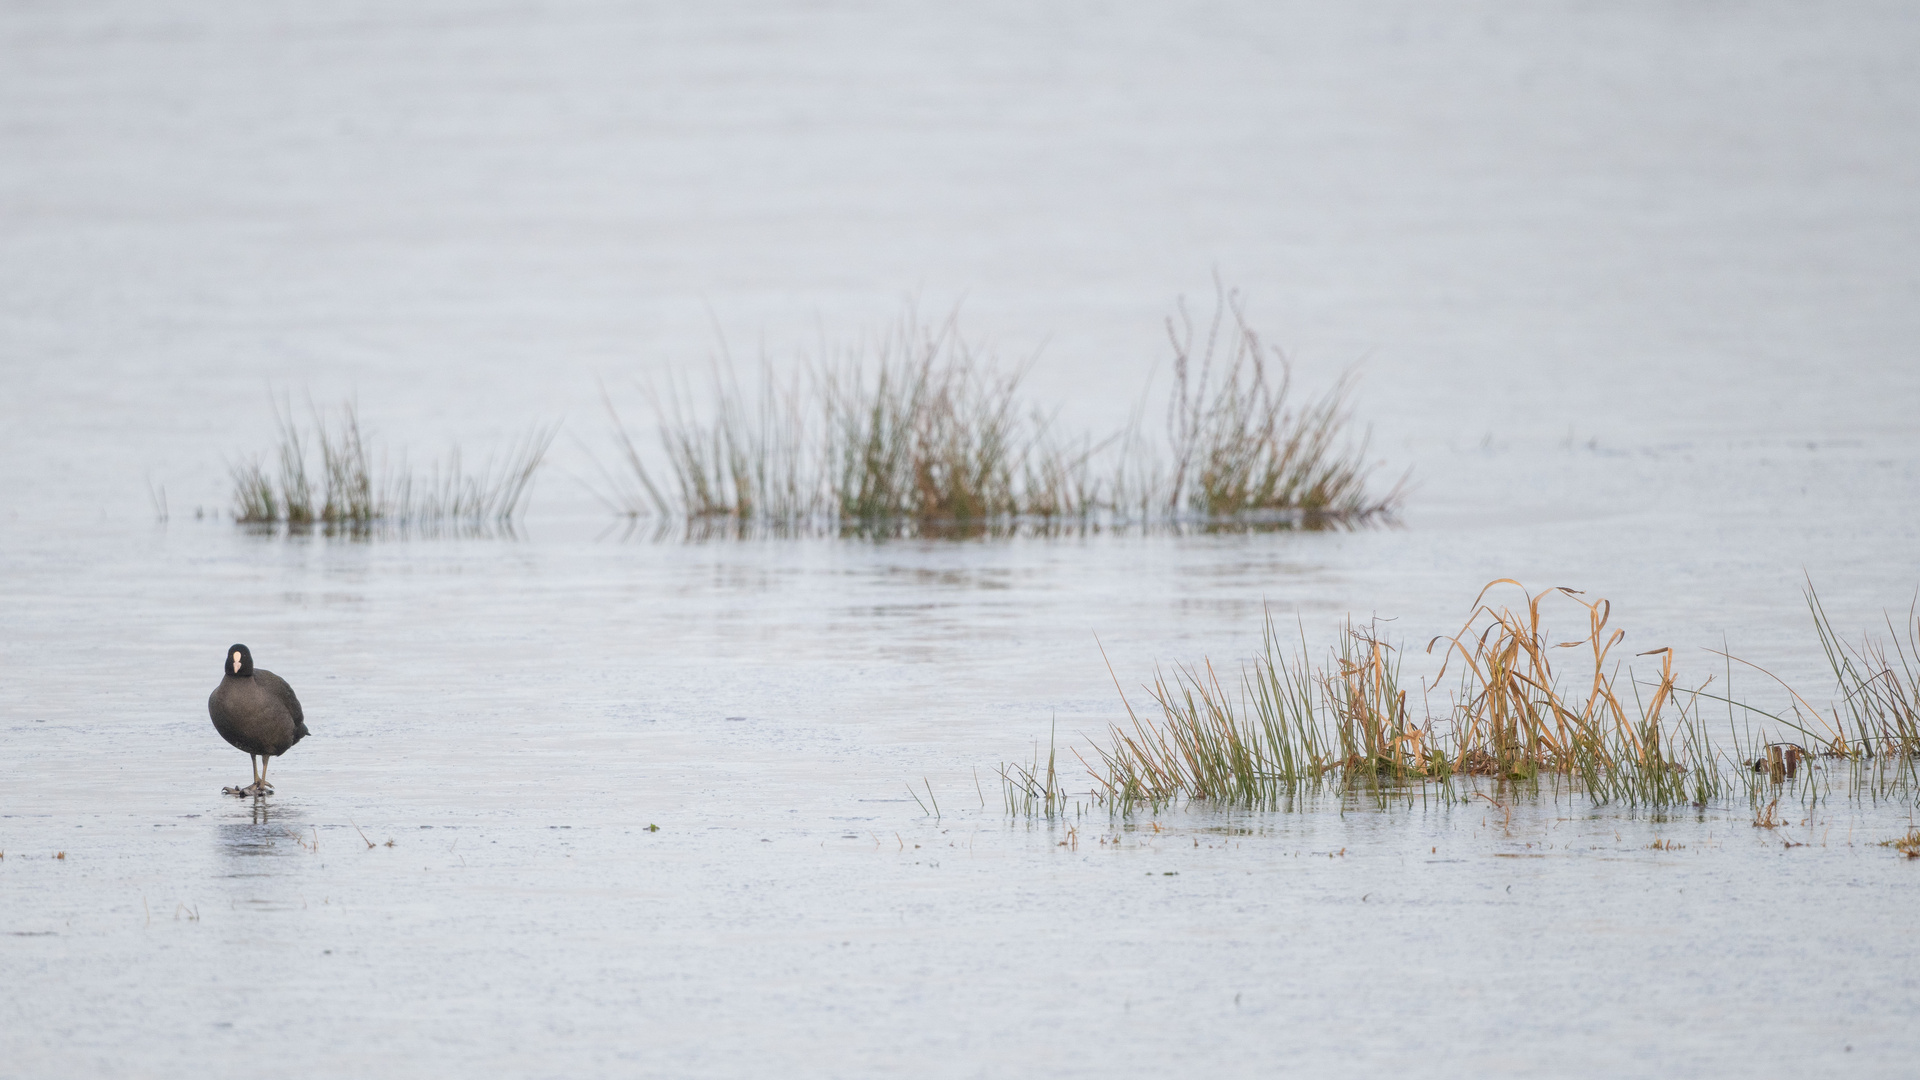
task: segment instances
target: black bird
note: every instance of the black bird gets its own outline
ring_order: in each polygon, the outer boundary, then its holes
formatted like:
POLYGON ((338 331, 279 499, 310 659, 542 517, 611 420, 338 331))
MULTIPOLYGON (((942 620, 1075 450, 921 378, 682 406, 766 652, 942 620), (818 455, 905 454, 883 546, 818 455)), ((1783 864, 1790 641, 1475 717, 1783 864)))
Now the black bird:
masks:
POLYGON ((309 733, 300 703, 288 682, 268 670, 255 668, 249 648, 243 644, 233 644, 227 651, 222 682, 209 697, 208 709, 216 730, 232 745, 257 759, 253 784, 246 788, 227 787, 225 793, 241 796, 270 794, 272 790, 266 783, 267 758, 283 754, 309 733))

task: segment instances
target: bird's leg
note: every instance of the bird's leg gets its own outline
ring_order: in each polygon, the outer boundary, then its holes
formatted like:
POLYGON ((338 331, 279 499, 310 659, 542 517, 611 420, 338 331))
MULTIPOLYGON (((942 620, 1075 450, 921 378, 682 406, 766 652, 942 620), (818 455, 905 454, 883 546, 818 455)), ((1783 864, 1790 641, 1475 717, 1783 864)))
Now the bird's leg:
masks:
POLYGON ((265 772, 266 756, 249 753, 249 758, 253 773, 253 782, 246 788, 226 789, 234 794, 244 796, 260 796, 265 794, 270 790, 265 783, 265 772))
MULTIPOLYGON (((224 787, 223 792, 230 795, 241 796, 249 794, 254 788, 250 787, 244 788, 238 787, 224 787)), ((259 781, 259 771, 255 761, 255 755, 249 754, 250 765, 253 769, 255 786, 259 781)))

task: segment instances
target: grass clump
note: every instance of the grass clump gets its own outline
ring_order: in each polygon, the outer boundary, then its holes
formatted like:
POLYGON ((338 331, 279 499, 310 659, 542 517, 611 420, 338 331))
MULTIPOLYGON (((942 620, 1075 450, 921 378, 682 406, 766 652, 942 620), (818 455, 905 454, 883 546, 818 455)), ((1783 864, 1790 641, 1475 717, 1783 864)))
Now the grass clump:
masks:
POLYGON ((698 521, 718 519, 776 529, 822 523, 869 529, 905 522, 939 526, 1052 516, 1089 508, 1085 470, 1070 449, 1053 439, 1047 419, 1024 407, 1018 388, 1025 369, 1005 371, 962 339, 951 321, 929 330, 908 319, 867 351, 805 366, 798 377, 782 382, 767 363, 758 391, 745 392, 728 367, 716 365, 704 411, 684 385, 653 395, 666 467, 660 478, 607 398, 621 460, 619 473, 607 472, 607 503, 619 513, 698 521))
POLYGON ((1025 766, 1018 763, 1002 763, 998 768, 1007 812, 1012 816, 1052 819, 1065 814, 1069 806, 1069 797, 1059 773, 1054 732, 1050 731, 1048 751, 1043 764, 1036 747, 1031 761, 1025 766))
POLYGON ((1729 706, 1760 717, 1773 726, 1775 737, 1758 740, 1741 759, 1749 787, 1757 793, 1766 785, 1791 781, 1820 761, 1846 761, 1850 797, 1873 798, 1896 791, 1920 789, 1920 718, 1915 715, 1920 698, 1920 607, 1910 606, 1903 627, 1886 615, 1887 640, 1864 634, 1855 642, 1846 641, 1833 625, 1810 581, 1804 594, 1822 652, 1834 677, 1834 703, 1822 710, 1765 669, 1725 652, 1717 652, 1729 662, 1751 667, 1779 684, 1788 694, 1787 708, 1772 712, 1721 697, 1729 706))
POLYGON ((254 457, 230 466, 234 519, 241 524, 367 528, 379 523, 447 523, 502 524, 511 522, 522 509, 557 428, 535 428, 477 473, 464 468, 457 447, 445 463, 435 461, 425 473, 415 474, 403 463, 388 469, 383 455, 377 460, 362 432, 355 405, 348 401, 332 419, 313 407, 309 424, 297 423, 290 408, 275 410, 279 446, 269 458, 254 457))
POLYGON ((871 370, 857 358, 822 371, 822 389, 826 431, 824 461, 833 512, 842 519, 863 522, 897 519, 968 521, 1010 516, 1042 508, 1026 498, 1026 473, 1044 453, 1039 440, 1045 424, 1019 413, 1018 385, 1023 372, 1002 373, 963 342, 950 322, 933 334, 917 338, 909 327, 885 348, 871 370))
MULTIPOLYGON (((1127 721, 1113 725, 1085 759, 1098 799, 1119 810, 1186 799, 1255 807, 1278 807, 1308 793, 1368 791, 1383 798, 1395 790, 1411 797, 1458 798, 1457 781, 1539 788, 1543 783, 1582 793, 1592 801, 1654 806, 1708 803, 1745 789, 1756 805, 1782 784, 1799 781, 1810 799, 1825 789, 1806 750, 1772 739, 1777 730, 1735 730, 1718 746, 1702 713, 1703 702, 1720 701, 1772 720, 1779 717, 1705 691, 1712 678, 1689 688, 1680 684, 1670 647, 1640 652, 1657 667, 1639 679, 1615 653, 1625 632, 1612 626, 1609 602, 1563 588, 1533 594, 1506 578, 1485 587, 1459 631, 1429 641, 1428 652, 1443 657, 1436 684, 1452 669, 1459 674, 1445 710, 1412 709, 1397 650, 1380 639, 1375 625, 1344 627, 1339 644, 1318 664, 1301 647, 1286 649, 1269 618, 1261 651, 1227 680, 1208 661, 1156 673, 1147 690, 1158 715, 1142 716, 1121 691, 1127 721), (1573 613, 1580 628, 1556 641, 1542 612, 1550 604, 1573 613), (1488 603, 1489 593, 1505 586, 1519 591, 1519 603, 1488 603), (1767 749, 1757 773, 1747 767, 1755 746, 1767 749)), ((1841 684, 1849 701, 1876 691, 1848 736, 1836 711, 1831 736, 1818 744, 1817 757, 1846 766, 1856 795, 1914 791, 1911 744, 1902 742, 1894 666, 1852 669, 1841 684), (1892 747, 1907 755, 1896 768, 1872 770, 1865 730, 1883 758, 1892 747)), ((1755 823, 1773 828, 1778 795, 1755 823)), ((1823 642, 1834 640, 1814 599, 1823 642)), ((1884 655, 1863 647, 1852 658, 1884 655)))
POLYGON ((1909 858, 1920 858, 1920 828, 1910 829, 1905 836, 1881 842, 1881 846, 1890 847, 1909 858))
POLYGON ((1032 523, 1265 519, 1316 527, 1348 525, 1389 515, 1402 496, 1399 485, 1383 495, 1368 491, 1367 438, 1354 435, 1345 379, 1326 396, 1297 409, 1290 403, 1291 367, 1248 326, 1239 298, 1222 290, 1204 333, 1183 310, 1167 324, 1175 355, 1165 440, 1147 438, 1136 421, 1108 437, 1061 435, 1050 416, 1021 394, 1027 365, 1008 368, 960 334, 954 319, 929 327, 908 316, 876 342, 834 358, 803 362, 784 380, 764 361, 757 390, 745 392, 727 364, 716 365, 704 404, 682 383, 651 395, 660 431, 660 453, 645 453, 608 399, 620 463, 605 473, 605 502, 624 515, 727 520, 774 528, 816 524, 882 535, 1032 523))
POLYGON ((1399 485, 1382 496, 1368 491, 1367 437, 1351 437, 1350 381, 1344 377, 1326 394, 1295 409, 1291 403, 1292 366, 1282 351, 1265 343, 1249 323, 1239 296, 1221 289, 1211 319, 1202 333, 1183 303, 1166 324, 1173 355, 1173 385, 1168 404, 1172 471, 1164 493, 1149 489, 1144 502, 1163 500, 1166 513, 1216 517, 1278 511, 1296 511, 1329 517, 1362 518, 1387 513, 1400 499, 1399 485))
POLYGON ((1865 636, 1856 644, 1845 642, 1833 627, 1816 593, 1808 586, 1806 598, 1824 654, 1835 676, 1838 703, 1831 713, 1834 748, 1870 757, 1911 759, 1920 755, 1920 600, 1910 609, 1903 627, 1897 627, 1889 616, 1886 620, 1889 637, 1884 641, 1865 636))

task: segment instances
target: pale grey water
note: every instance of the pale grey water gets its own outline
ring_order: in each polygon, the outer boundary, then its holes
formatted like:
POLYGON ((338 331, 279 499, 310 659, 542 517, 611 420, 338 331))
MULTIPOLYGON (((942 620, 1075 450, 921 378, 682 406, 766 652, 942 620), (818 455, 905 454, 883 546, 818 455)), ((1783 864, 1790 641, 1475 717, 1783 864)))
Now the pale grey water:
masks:
POLYGON ((1841 628, 1866 629, 1920 586, 1919 334, 1920 22, 1905 7, 1470 5, 865 8, 15 6, 0 17, 0 612, 0 1075, 472 1074, 817 1075, 1064 1073, 1907 1074, 1916 1049, 1915 865, 1875 845, 1908 827, 1910 806, 1828 804, 1770 833, 1741 804, 1668 817, 1542 800, 1502 821, 1483 807, 1247 814, 1187 811, 1034 830, 999 813, 992 770, 1058 728, 1068 744, 1120 715, 1095 634, 1130 688, 1161 662, 1246 656, 1266 605, 1323 643, 1343 616, 1381 614, 1411 644, 1455 628, 1480 585, 1502 575, 1608 595, 1636 650, 1672 643, 1704 678, 1722 641, 1825 697, 1799 590, 1811 575, 1841 628), (1164 356, 1157 327, 1177 294, 1205 296, 1216 267, 1314 383, 1363 362, 1359 407, 1389 468, 1416 470, 1403 528, 1362 534, 898 542, 622 540, 577 481, 607 449, 595 379, 637 407, 636 379, 699 370, 722 327, 736 355, 872 331, 911 295, 1037 362, 1029 386, 1073 424, 1112 426, 1164 356), (269 444, 269 391, 357 398, 376 433, 422 457, 564 417, 566 429, 520 538, 264 539, 190 512, 225 505, 225 461, 269 444), (204 717, 222 647, 238 639, 300 690, 315 735, 275 765, 266 815, 216 793, 245 774, 204 717), (153 523, 147 483, 166 486, 173 520, 153 523), (932 785, 944 814, 924 817, 907 783, 932 785))

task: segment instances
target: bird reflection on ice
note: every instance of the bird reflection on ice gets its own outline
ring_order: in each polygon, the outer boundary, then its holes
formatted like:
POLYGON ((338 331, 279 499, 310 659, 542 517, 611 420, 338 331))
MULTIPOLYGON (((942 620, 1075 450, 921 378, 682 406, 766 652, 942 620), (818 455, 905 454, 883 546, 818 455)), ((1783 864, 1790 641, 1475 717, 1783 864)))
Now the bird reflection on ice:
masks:
POLYGON ((303 830, 299 815, 288 807, 275 805, 265 798, 254 798, 246 809, 246 819, 223 824, 218 827, 218 837, 222 853, 229 856, 288 855, 314 851, 317 841, 309 830, 303 830))

